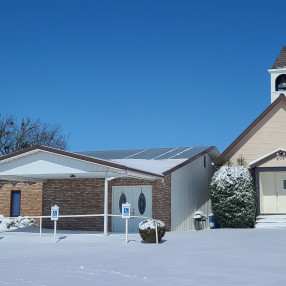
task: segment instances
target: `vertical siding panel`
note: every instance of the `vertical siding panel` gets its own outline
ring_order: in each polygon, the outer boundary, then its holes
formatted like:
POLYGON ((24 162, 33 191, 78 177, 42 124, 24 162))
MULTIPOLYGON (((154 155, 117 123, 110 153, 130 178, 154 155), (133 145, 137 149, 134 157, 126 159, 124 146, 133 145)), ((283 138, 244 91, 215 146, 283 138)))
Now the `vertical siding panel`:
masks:
POLYGON ((213 172, 213 166, 211 165, 212 159, 206 154, 207 164, 205 169, 203 156, 174 172, 171 175, 171 227, 172 231, 185 231, 194 230, 193 216, 196 210, 202 210, 207 216, 210 212, 210 204, 209 185, 213 172))

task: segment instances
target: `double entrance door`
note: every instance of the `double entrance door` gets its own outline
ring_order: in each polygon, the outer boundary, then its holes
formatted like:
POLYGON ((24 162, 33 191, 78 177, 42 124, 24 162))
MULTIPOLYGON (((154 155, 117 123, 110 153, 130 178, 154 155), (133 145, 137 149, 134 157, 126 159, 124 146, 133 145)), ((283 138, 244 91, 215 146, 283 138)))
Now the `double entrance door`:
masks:
POLYGON ((261 212, 270 214, 274 213, 281 214, 286 214, 286 172, 260 172, 260 194, 261 212))
MULTIPOLYGON (((131 211, 131 216, 137 216, 140 218, 130 218, 128 222, 128 232, 138 232, 138 226, 139 222, 143 221, 145 217, 152 217, 152 187, 150 186, 114 186, 112 190, 112 213, 116 215, 122 215, 122 204, 129 203, 131 211)), ((120 217, 112 217, 112 232, 125 232, 125 220, 120 217)))

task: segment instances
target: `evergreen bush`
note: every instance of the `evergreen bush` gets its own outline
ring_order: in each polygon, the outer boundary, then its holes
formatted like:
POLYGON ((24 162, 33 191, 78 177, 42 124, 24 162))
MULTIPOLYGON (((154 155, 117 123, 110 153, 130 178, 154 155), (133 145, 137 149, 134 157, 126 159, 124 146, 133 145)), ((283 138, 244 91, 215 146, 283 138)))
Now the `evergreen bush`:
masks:
POLYGON ((248 169, 242 166, 235 167, 227 166, 222 166, 219 170, 215 172, 212 178, 210 186, 212 210, 216 221, 221 227, 228 228, 245 228, 254 227, 256 204, 256 196, 252 177, 248 169))

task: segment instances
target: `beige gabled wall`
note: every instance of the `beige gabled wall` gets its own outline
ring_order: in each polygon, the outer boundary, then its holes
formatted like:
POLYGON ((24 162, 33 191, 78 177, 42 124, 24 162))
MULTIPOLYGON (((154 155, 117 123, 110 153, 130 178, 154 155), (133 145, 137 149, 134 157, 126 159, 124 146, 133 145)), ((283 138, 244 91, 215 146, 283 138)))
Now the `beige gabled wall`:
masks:
POLYGON ((259 165, 259 167, 285 167, 286 165, 286 159, 282 160, 284 159, 280 159, 278 160, 275 158, 263 164, 259 165))
POLYGON ((237 164, 237 160, 242 154, 247 164, 272 152, 276 149, 280 147, 286 149, 286 102, 282 102, 273 109, 246 137, 226 156, 226 160, 230 160, 235 166, 237 164))

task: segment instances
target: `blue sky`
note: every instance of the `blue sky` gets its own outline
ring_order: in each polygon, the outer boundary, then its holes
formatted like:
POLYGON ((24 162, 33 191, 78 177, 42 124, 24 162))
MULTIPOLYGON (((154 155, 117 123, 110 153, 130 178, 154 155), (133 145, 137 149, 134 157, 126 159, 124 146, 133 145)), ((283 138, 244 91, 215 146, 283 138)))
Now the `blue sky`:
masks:
POLYGON ((1 114, 15 114, 19 117, 28 116, 51 123, 60 123, 65 134, 69 134, 69 151, 78 151, 215 145, 222 151, 270 104, 270 76, 267 71, 273 64, 286 40, 284 34, 286 1, 236 1, 236 5, 229 1, 130 1, 121 0, 107 1, 0 1, 0 78, 1 114))

